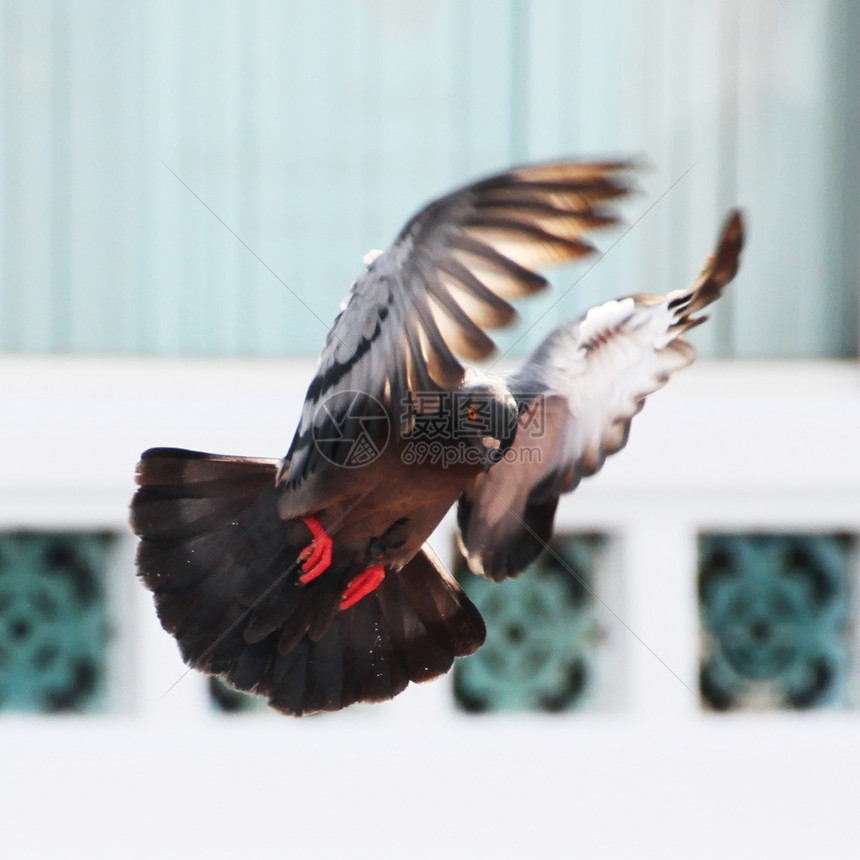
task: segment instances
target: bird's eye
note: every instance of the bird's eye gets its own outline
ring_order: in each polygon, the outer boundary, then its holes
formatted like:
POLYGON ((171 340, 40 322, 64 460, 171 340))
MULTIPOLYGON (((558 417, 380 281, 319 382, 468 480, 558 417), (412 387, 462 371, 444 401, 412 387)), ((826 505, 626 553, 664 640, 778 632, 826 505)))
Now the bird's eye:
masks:
POLYGON ((473 406, 469 406, 467 413, 469 420, 474 421, 478 418, 478 410, 473 406))

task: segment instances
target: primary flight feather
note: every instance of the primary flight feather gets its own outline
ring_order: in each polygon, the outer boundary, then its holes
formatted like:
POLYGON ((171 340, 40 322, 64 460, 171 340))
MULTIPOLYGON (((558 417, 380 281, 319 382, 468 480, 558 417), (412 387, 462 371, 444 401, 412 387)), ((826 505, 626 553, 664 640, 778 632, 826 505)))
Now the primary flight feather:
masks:
POLYGON ((409 221, 389 249, 369 260, 329 333, 289 451, 283 461, 228 457, 161 447, 142 454, 131 512, 131 526, 140 537, 137 570, 154 597, 161 624, 177 638, 184 661, 293 715, 337 710, 356 702, 388 700, 413 682, 436 677, 482 645, 486 633, 481 615, 424 542, 448 510, 457 502, 461 545, 472 571, 497 580, 517 575, 536 557, 550 536, 557 500, 625 444, 629 426, 645 397, 694 359, 693 349, 683 336, 736 273, 744 235, 740 213, 730 213, 713 255, 692 287, 662 296, 634 296, 606 303, 555 330, 514 374, 495 376, 462 366, 459 358, 486 359, 494 347, 485 330, 509 325, 516 316, 509 299, 536 293, 547 283, 534 269, 587 256, 594 251, 584 234, 618 222, 612 202, 628 192, 624 162, 567 162, 518 169, 474 183, 432 202, 409 221))

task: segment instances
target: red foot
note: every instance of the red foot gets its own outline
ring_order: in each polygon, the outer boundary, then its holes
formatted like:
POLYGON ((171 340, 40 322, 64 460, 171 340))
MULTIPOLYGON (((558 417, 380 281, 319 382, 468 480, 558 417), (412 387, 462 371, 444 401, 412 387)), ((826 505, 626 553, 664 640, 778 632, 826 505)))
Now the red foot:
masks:
POLYGON ((359 601, 378 587, 385 577, 384 563, 380 562, 366 569, 351 581, 342 595, 340 609, 345 610, 359 601))
POLYGON ((324 572, 331 563, 333 542, 318 519, 312 516, 304 518, 305 523, 315 538, 298 556, 303 562, 302 567, 304 573, 298 578, 301 583, 308 583, 324 572))

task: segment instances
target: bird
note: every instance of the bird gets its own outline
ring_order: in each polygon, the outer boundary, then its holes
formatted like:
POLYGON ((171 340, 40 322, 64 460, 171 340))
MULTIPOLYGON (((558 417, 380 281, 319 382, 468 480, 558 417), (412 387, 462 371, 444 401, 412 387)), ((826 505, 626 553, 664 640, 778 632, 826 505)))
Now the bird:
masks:
POLYGON ((265 699, 276 710, 295 717, 392 699, 410 684, 438 677, 482 645, 487 631, 480 613, 426 542, 447 511, 457 504, 459 543, 470 571, 497 581, 517 576, 535 560, 551 536, 557 501, 625 445, 632 420, 647 397, 696 356, 684 334, 707 319, 700 311, 717 299, 737 272, 745 234, 742 213, 734 208, 726 218, 714 251, 692 286, 660 295, 634 295, 606 302, 557 327, 515 371, 496 373, 462 363, 486 360, 496 348, 486 331, 511 325, 517 314, 510 300, 537 294, 549 285, 538 269, 595 255, 589 234, 621 223, 617 203, 632 191, 630 160, 572 160, 519 167, 473 182, 430 202, 408 221, 387 250, 369 254, 328 334, 289 449, 282 460, 229 456, 172 448, 151 448, 140 455, 129 525, 138 537, 137 574, 153 595, 161 625, 177 640, 185 664, 265 699))

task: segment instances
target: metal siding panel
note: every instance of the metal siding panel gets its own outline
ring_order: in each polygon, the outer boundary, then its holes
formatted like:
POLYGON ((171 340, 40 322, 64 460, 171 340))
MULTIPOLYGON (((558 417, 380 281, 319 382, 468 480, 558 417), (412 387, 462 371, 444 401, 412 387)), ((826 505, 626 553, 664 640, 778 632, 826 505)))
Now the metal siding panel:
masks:
POLYGON ((828 22, 827 43, 830 47, 828 61, 832 90, 833 126, 825 157, 825 192, 830 203, 831 224, 827 234, 833 250, 825 262, 825 283, 833 286, 818 298, 827 305, 831 326, 828 341, 828 355, 856 356, 860 350, 860 175, 858 171, 857 142, 860 138, 860 99, 857 92, 857 83, 860 79, 860 52, 856 49, 860 38, 860 3, 835 3, 828 22))
MULTIPOLYGON (((217 202, 237 235, 250 242, 256 229, 256 216, 253 205, 253 186, 258 181, 253 147, 256 141, 256 92, 253 86, 253 67, 255 52, 253 36, 259 23, 258 5, 254 3, 237 4, 226 0, 219 5, 215 16, 221 53, 215 56, 210 68, 215 92, 221 94, 214 101, 221 145, 217 164, 221 182, 220 194, 217 202)), ((252 323, 257 296, 251 287, 261 266, 241 244, 222 227, 215 260, 219 277, 218 336, 212 343, 212 352, 246 353, 256 351, 257 345, 252 323)))
POLYGON ((104 188, 97 173, 101 163, 97 149, 99 140, 104 141, 104 135, 95 133, 94 125, 102 104, 103 97, 99 84, 104 83, 98 63, 97 40, 93 38, 93 28, 97 26, 98 12, 93 3, 85 0, 69 18, 69 58, 68 77, 72 103, 69 121, 69 203, 72 216, 69 225, 68 323, 65 340, 69 351, 88 351, 95 328, 101 329, 103 280, 98 255, 93 253, 99 240, 104 241, 103 225, 97 223, 97 214, 103 212, 101 195, 104 188))
MULTIPOLYGON (((626 0, 612 0, 599 6, 586 2, 570 3, 563 0, 540 0, 532 5, 528 26, 529 87, 527 109, 516 113, 517 122, 527 122, 528 160, 546 160, 563 156, 629 155, 638 153, 635 110, 640 80, 631 64, 636 58, 642 16, 639 4, 626 0), (598 77, 590 73, 596 61, 603 72, 598 77)), ((630 256, 635 254, 636 238, 632 233, 620 240, 622 229, 594 235, 593 241, 606 256, 549 273, 553 289, 521 306, 523 324, 512 334, 498 338, 504 348, 520 354, 536 346, 551 327, 586 310, 590 306, 629 290, 630 256)))
POLYGON ((69 83, 73 107, 69 119, 69 208, 69 291, 68 348, 78 352, 122 352, 135 350, 135 322, 128 273, 132 260, 129 240, 135 225, 135 201, 129 197, 129 182, 133 169, 128 150, 135 133, 128 105, 127 64, 135 47, 125 34, 122 8, 108 2, 81 2, 69 19, 69 83))
MULTIPOLYGON (((261 102, 257 75, 259 64, 257 41, 261 17, 260 2, 234 5, 240 13, 235 25, 239 38, 239 58, 237 104, 236 112, 237 166, 233 179, 236 184, 237 230, 255 243, 259 235, 260 214, 257 207, 257 196, 255 192, 261 181, 261 168, 258 157, 260 146, 260 118, 266 107, 261 102)), ((236 316, 236 351, 243 354, 259 352, 259 347, 255 322, 261 302, 260 287, 262 283, 271 284, 270 276, 244 248, 234 245, 233 258, 231 299, 235 303, 227 310, 236 316)), ((281 285, 276 286, 279 291, 284 291, 281 285)))
POLYGON ((734 336, 739 354, 749 357, 811 355, 825 355, 832 351, 828 334, 841 309, 820 301, 820 286, 826 283, 826 261, 832 250, 827 236, 831 228, 830 202, 826 195, 823 153, 826 149, 833 118, 829 91, 833 84, 825 75, 825 25, 830 8, 828 3, 761 2, 740 7, 738 162, 738 196, 749 208, 751 239, 744 263, 744 289, 737 292, 734 336))
MULTIPOLYGON (((219 130, 214 121, 208 79, 215 62, 206 53, 214 48, 213 20, 200 2, 181 5, 180 39, 181 53, 175 59, 179 82, 181 157, 177 172, 196 192, 209 207, 229 224, 230 219, 219 194, 221 173, 213 156, 219 130)), ((219 286, 212 260, 231 238, 221 225, 204 211, 197 202, 184 193, 186 214, 181 226, 177 273, 182 352, 207 352, 207 335, 219 316, 219 286)))
MULTIPOLYGON (((721 16, 722 3, 716 0, 705 3, 679 5, 686 15, 685 40, 687 46, 685 67, 678 68, 678 81, 687 83, 683 108, 688 117, 688 132, 678 168, 694 165, 679 186, 675 201, 678 207, 676 225, 685 224, 685 242, 679 253, 679 267, 674 274, 679 282, 665 285, 667 290, 683 287, 697 275, 707 254, 713 247, 719 226, 728 208, 738 203, 733 189, 724 179, 720 160, 722 134, 727 122, 727 107, 724 95, 721 16)), ((721 333, 729 327, 737 292, 744 287, 742 281, 736 281, 710 313, 713 318, 709 324, 695 330, 689 337, 702 356, 712 356, 725 349, 721 333)))
POLYGON ((4 24, 8 27, 5 57, 8 91, 6 134, 6 169, 4 198, 9 216, 4 226, 5 243, 4 300, 0 309, 10 350, 47 349, 51 347, 51 258, 48 238, 51 234, 52 210, 50 171, 52 120, 50 7, 42 1, 30 4, 7 6, 4 24))
MULTIPOLYGON (((714 0, 692 4, 675 0, 664 0, 642 21, 644 42, 639 48, 639 62, 645 70, 638 98, 642 126, 639 148, 649 168, 642 181, 646 194, 636 205, 633 218, 638 220, 625 240, 627 269, 623 292, 638 291, 662 294, 688 285, 698 273, 706 253, 712 248, 723 210, 716 198, 721 179, 718 152, 719 131, 724 118, 720 94, 720 50, 719 3, 714 0)), ((702 353, 711 354, 716 334, 713 324, 693 336, 702 353)))
MULTIPOLYGON (((663 32, 660 92, 651 94, 660 104, 659 136, 653 140, 650 157, 659 161, 659 184, 650 184, 649 205, 654 204, 654 211, 645 216, 651 229, 648 244, 660 249, 662 264, 657 272, 650 272, 647 257, 642 259, 646 291, 663 293, 686 286, 697 276, 706 255, 711 249, 726 208, 734 202, 732 192, 727 193, 725 202, 719 199, 722 183, 719 145, 721 129, 725 122, 725 106, 721 96, 721 50, 720 3, 713 0, 692 4, 675 0, 665 3, 663 32)), ((703 355, 713 355, 718 349, 720 325, 717 320, 697 331, 691 337, 703 355)), ((731 291, 714 309, 713 314, 718 318, 726 311, 732 299, 731 291)))
POLYGON ((181 351, 186 333, 177 293, 186 286, 179 278, 180 255, 188 217, 201 218, 200 206, 170 172, 175 171, 192 184, 195 178, 186 174, 183 157, 182 108, 178 93, 181 84, 179 62, 183 49, 181 37, 181 11, 168 0, 153 3, 148 21, 148 34, 150 63, 147 71, 147 103, 149 107, 144 127, 153 147, 141 167, 144 183, 149 190, 149 203, 151 239, 151 263, 152 280, 147 291, 144 349, 156 353, 175 353, 181 351))
POLYGON ((287 16, 277 5, 265 4, 262 8, 258 61, 255 66, 261 111, 258 238, 254 248, 288 286, 287 290, 268 274, 256 282, 255 335, 254 350, 284 354, 317 351, 332 316, 321 293, 330 256, 337 254, 337 239, 327 253, 319 200, 337 179, 328 168, 339 133, 330 103, 325 96, 327 66, 341 36, 340 22, 325 4, 303 6, 287 16))
MULTIPOLYGON (((505 164, 509 102, 494 95, 487 82, 507 78, 506 52, 500 50, 499 33, 506 34, 506 18, 496 15, 486 20, 486 28, 477 27, 475 8, 471 3, 460 17, 455 2, 425 6, 420 4, 337 7, 350 11, 335 17, 323 7, 307 7, 298 38, 302 44, 289 52, 295 67, 285 72, 286 77, 304 82, 289 93, 293 113, 302 117, 301 128, 290 138, 286 172, 293 229, 289 240, 293 285, 327 326, 354 277, 361 270, 361 254, 390 242, 406 218, 423 202, 442 190, 487 169, 485 158, 495 156, 493 167, 505 164), (467 121, 467 134, 461 132, 463 74, 471 90, 492 94, 467 121), (480 122, 483 134, 474 134, 480 122)), ((326 332, 305 324, 306 309, 296 309, 304 342, 281 351, 317 351, 326 332)), ((262 335, 271 348, 274 337, 282 338, 284 316, 267 314, 268 335, 262 335)))
POLYGON ((20 230, 19 203, 20 151, 23 139, 20 117, 22 99, 19 75, 22 20, 22 7, 5 2, 0 8, 0 68, 2 91, 5 95, 0 116, 0 189, 3 201, 0 240, 0 330, 5 348, 14 351, 20 349, 21 285, 23 275, 20 271, 20 260, 18 252, 20 230))
POLYGON ((551 324, 619 293, 676 289, 695 275, 725 207, 738 200, 749 209, 751 240, 740 279, 695 338, 704 354, 781 355, 851 354, 857 347, 856 245, 857 186, 846 182, 858 117, 844 108, 855 88, 857 15, 838 2, 679 0, 581 0, 392 2, 315 4, 152 2, 122 6, 99 0, 74 4, 39 2, 1 6, 4 84, 0 172, 5 201, 0 264, 0 346, 6 350, 297 354, 315 352, 368 247, 384 246, 420 202, 460 182, 518 160, 574 154, 641 153, 656 168, 642 179, 648 193, 626 207, 634 228, 598 238, 608 255, 589 272, 578 266, 557 273, 555 293, 526 304, 523 327, 499 341, 508 346, 545 313, 516 349, 532 346, 551 324), (286 289, 158 160, 162 159, 290 288, 286 289))
MULTIPOLYGON (((222 74, 225 66, 224 45, 226 35, 222 29, 223 5, 220 1, 204 5, 199 3, 190 4, 183 23, 183 139, 194 143, 194 154, 188 153, 188 174, 200 176, 198 192, 211 208, 235 231, 235 220, 225 195, 224 179, 231 166, 226 163, 225 142, 236 117, 225 118, 222 74)), ((225 311, 225 260, 235 241, 228 231, 200 207, 195 205, 188 222, 189 253, 182 255, 183 282, 192 288, 182 290, 183 322, 188 329, 186 349, 205 354, 224 349, 225 311)))
POLYGON ((449 26, 453 29, 450 85, 455 139, 456 144, 453 151, 452 176, 459 182, 484 173, 506 168, 514 157, 510 147, 513 125, 530 121, 529 115, 521 116, 512 100, 509 78, 512 73, 513 9, 519 0, 471 0, 458 6, 459 14, 449 16, 449 26))
MULTIPOLYGON (((486 170, 485 164, 473 162, 468 153, 474 141, 475 123, 470 117, 467 136, 461 138, 456 90, 467 80, 472 92, 492 93, 490 76, 497 87, 500 78, 507 87, 507 66, 504 60, 509 46, 498 43, 494 13, 488 13, 486 31, 474 25, 474 5, 446 1, 433 4, 406 4, 413 10, 411 20, 402 15, 392 3, 365 7, 376 14, 371 19, 378 40, 379 66, 374 70, 378 99, 378 133, 376 155, 378 161, 381 232, 376 240, 377 245, 390 242, 407 218, 419 207, 437 194, 486 170), (465 50, 467 66, 455 65, 454 56, 465 50), (452 169, 457 160, 467 163, 464 173, 452 169), (464 21, 468 22, 466 38, 458 31, 464 21), (452 71, 454 67, 460 72, 456 79, 452 71)), ((483 134, 494 134, 489 118, 483 134)), ((470 98, 467 112, 477 103, 470 98)))
MULTIPOLYGON (((8 94, 0 110, 0 194, 4 200, 8 198, 10 170, 11 124, 11 110, 8 97, 12 92, 10 73, 11 43, 11 15, 9 3, 0 2, 0 92, 8 94)), ((9 230, 12 219, 10 206, 3 204, 0 208, 0 344, 8 343, 9 316, 11 312, 12 295, 10 286, 11 256, 11 243, 9 237, 9 230)))
MULTIPOLYGON (((109 156, 104 166, 104 184, 110 207, 98 216, 104 220, 110 258, 111 276, 106 285, 113 307, 113 317, 99 343, 95 344, 96 351, 123 352, 140 352, 143 348, 140 319, 144 311, 143 296, 136 279, 140 251, 138 235, 145 201, 136 190, 142 157, 149 155, 140 151, 142 117, 141 112, 141 56, 146 49, 141 39, 143 6, 135 3, 117 4, 108 1, 100 14, 107 28, 105 69, 109 104, 103 127, 105 136, 110 142, 109 156)), ((107 249, 101 248, 93 253, 104 253, 107 249)))
POLYGON ((22 158, 20 184, 20 239, 16 251, 20 261, 19 270, 23 276, 18 286, 21 292, 20 336, 23 344, 33 344, 39 349, 50 348, 52 335, 51 316, 51 255, 46 240, 51 234, 52 189, 50 171, 45 169, 51 162, 52 148, 53 118, 51 94, 52 72, 51 10, 46 3, 37 2, 24 6, 24 26, 20 71, 25 89, 21 106, 21 125, 27 131, 20 150, 22 158))
POLYGON ((70 152, 70 125, 73 105, 69 78, 70 58, 69 14, 65 5, 55 4, 51 24, 52 42, 53 76, 51 91, 53 125, 50 173, 52 188, 51 228, 47 238, 51 262, 51 293, 48 304, 51 329, 51 350, 57 352, 68 350, 71 297, 70 268, 70 226, 73 215, 70 192, 72 168, 70 152))

